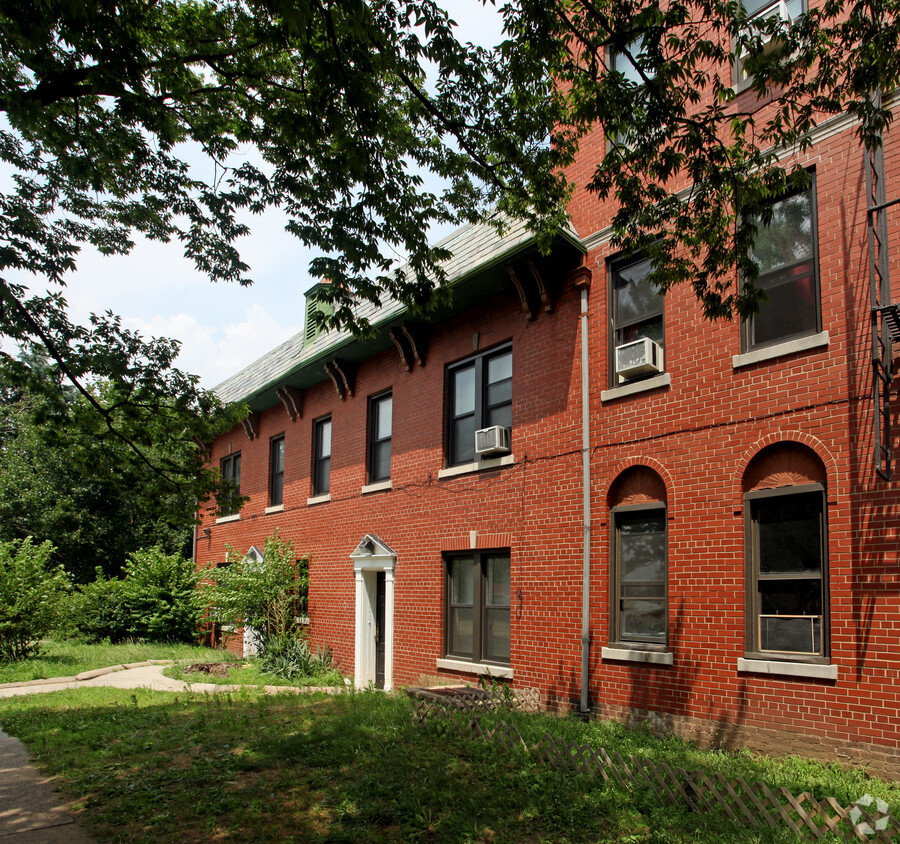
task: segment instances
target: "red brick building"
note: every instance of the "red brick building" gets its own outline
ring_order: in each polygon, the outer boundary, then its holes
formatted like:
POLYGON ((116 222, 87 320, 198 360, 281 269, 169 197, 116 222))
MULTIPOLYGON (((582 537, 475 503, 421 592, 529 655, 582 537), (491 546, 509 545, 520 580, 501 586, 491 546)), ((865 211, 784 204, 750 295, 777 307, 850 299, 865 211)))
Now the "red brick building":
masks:
MULTIPOLYGON (((812 189, 781 201, 755 248, 770 301, 750 324, 704 322, 690 289, 675 289, 663 299, 643 281, 645 263, 619 258, 608 245, 611 208, 581 190, 571 202, 573 231, 561 233, 552 255, 540 257, 528 232, 515 224, 502 239, 486 227, 463 229, 447 241, 455 303, 430 325, 411 324, 396 305, 369 311, 377 335, 368 341, 308 328, 220 386, 222 398, 248 402, 252 417, 214 444, 212 458, 250 500, 238 514, 204 514, 197 541, 197 565, 211 567, 224 560, 225 546, 258 547, 277 528, 310 558, 309 629, 314 642, 330 645, 342 670, 360 686, 471 682, 486 674, 539 690, 547 706, 578 707, 728 746, 743 745, 865 762, 874 770, 899 775, 900 633, 900 498, 880 431, 891 404, 873 400, 873 326, 865 161, 848 118, 824 124, 799 162, 813 174, 812 189)), ((887 142, 886 183, 899 186, 897 160, 887 142)), ((591 149, 571 174, 581 184, 590 170, 591 149)), ((893 301, 889 291, 877 289, 875 305, 893 301)))

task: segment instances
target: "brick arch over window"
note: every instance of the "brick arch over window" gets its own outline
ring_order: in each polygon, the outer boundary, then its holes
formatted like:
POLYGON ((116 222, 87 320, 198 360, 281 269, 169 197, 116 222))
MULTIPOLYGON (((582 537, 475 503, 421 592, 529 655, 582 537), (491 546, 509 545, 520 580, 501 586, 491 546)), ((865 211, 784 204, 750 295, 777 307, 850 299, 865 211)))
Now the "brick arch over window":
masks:
MULTIPOLYGON (((643 490, 643 494, 656 497, 649 497, 641 500, 648 501, 665 501, 668 519, 672 521, 675 501, 674 485, 669 471, 656 459, 644 456, 634 456, 618 462, 606 476, 599 488, 600 494, 600 500, 606 502, 599 515, 600 524, 607 524, 610 508, 626 502, 612 499, 614 485, 632 469, 643 469, 656 476, 662 481, 663 497, 659 497, 658 487, 653 487, 643 490)), ((635 490, 635 494, 641 494, 641 490, 635 490)))
POLYGON ((821 483, 825 486, 829 503, 834 503, 844 490, 838 488, 840 483, 835 460, 829 451, 816 437, 800 432, 776 432, 766 436, 747 449, 736 466, 732 484, 733 509, 736 515, 743 511, 744 493, 748 491, 815 482, 821 483))
POLYGON ((610 487, 607 499, 608 508, 625 505, 632 505, 657 502, 667 503, 667 493, 665 483, 657 472, 647 466, 639 465, 628 468, 617 476, 610 487))

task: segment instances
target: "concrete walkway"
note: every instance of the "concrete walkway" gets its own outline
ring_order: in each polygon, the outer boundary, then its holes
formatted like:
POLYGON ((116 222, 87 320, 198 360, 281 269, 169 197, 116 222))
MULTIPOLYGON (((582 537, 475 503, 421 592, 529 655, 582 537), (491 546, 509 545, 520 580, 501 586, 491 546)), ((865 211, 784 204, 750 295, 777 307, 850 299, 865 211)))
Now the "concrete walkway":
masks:
MULTIPOLYGON (((0 844, 92 844, 93 840, 78 825, 54 788, 52 778, 45 777, 31 764, 25 746, 16 739, 0 731, 0 844)), ((143 688, 162 691, 210 693, 234 692, 247 686, 204 683, 189 683, 164 677, 162 672, 170 661, 152 661, 141 663, 113 666, 83 673, 75 676, 0 685, 0 698, 78 688, 105 686, 128 689, 143 688)), ((267 694, 340 690, 271 686, 264 686, 267 694)))

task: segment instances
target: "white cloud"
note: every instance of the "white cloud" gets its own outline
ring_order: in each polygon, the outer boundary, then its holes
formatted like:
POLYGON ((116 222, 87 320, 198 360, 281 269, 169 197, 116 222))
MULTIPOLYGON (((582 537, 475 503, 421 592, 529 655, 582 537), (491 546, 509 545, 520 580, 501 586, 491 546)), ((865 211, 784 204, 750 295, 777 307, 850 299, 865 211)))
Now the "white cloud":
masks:
POLYGON ((148 319, 128 317, 124 321, 127 327, 138 331, 147 337, 175 337, 182 341, 182 348, 176 363, 183 370, 199 374, 203 387, 211 388, 254 361, 272 348, 300 331, 301 325, 289 322, 282 324, 259 303, 254 303, 245 309, 243 320, 216 325, 203 325, 193 315, 178 313, 170 316, 156 315, 148 319))

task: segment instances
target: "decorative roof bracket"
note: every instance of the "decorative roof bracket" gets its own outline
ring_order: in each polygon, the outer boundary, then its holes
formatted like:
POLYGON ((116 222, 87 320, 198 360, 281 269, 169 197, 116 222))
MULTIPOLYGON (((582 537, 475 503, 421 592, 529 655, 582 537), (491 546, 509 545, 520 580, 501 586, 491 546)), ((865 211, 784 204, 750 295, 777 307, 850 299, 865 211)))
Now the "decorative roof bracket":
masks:
POLYGON ((260 413, 256 412, 250 414, 242 420, 242 425, 245 433, 251 441, 259 436, 260 413))
POLYGON ((288 385, 284 385, 276 390, 276 395, 282 403, 292 422, 294 422, 303 415, 303 404, 304 394, 303 390, 288 385))
POLYGON ((407 372, 411 371, 414 363, 420 367, 424 367, 428 341, 428 329, 426 325, 419 323, 410 323, 404 322, 398 327, 392 327, 389 332, 389 336, 397 349, 402 363, 405 367, 407 372))
POLYGON ((336 358, 324 364, 325 371, 331 380, 340 399, 343 401, 349 396, 354 396, 354 386, 356 365, 350 362, 336 358))
POLYGON ((547 290, 542 276, 538 267, 533 259, 529 258, 527 263, 537 288, 540 299, 546 313, 552 313, 554 309, 554 305, 547 290))
POLYGON ((536 314, 530 303, 524 286, 513 266, 509 266, 507 269, 509 276, 518 293, 523 313, 525 313, 529 321, 535 321, 536 314))

